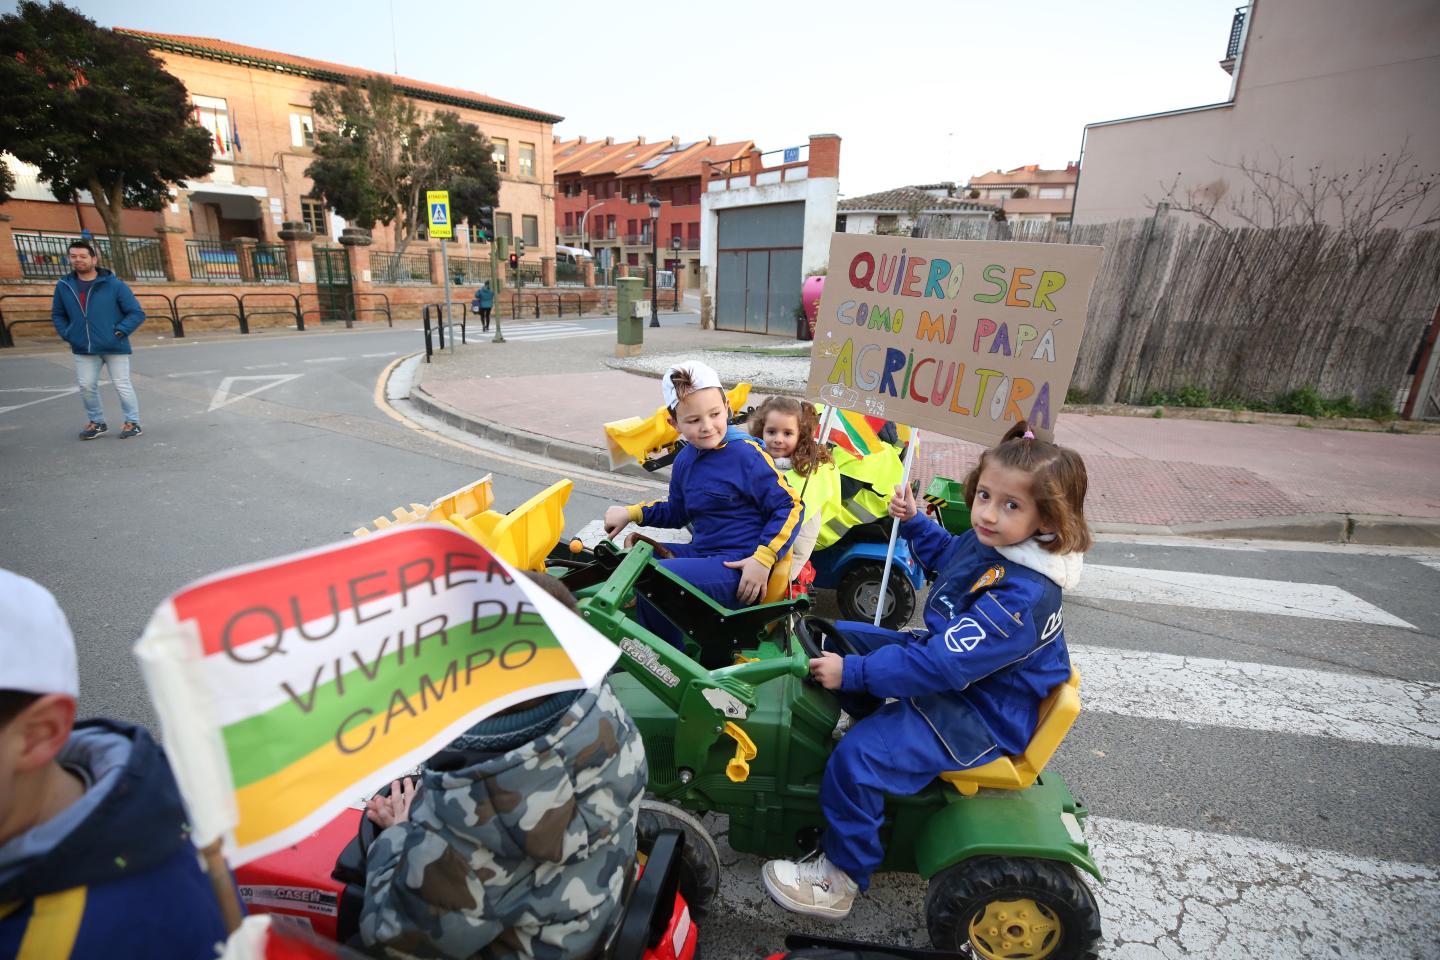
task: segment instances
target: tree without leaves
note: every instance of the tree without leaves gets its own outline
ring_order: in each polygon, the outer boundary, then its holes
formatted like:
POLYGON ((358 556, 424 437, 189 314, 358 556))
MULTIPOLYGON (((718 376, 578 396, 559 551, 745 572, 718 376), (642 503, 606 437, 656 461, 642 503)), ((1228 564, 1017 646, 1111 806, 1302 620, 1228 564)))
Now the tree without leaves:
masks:
MULTIPOLYGON (((39 177, 60 202, 71 202, 81 190, 89 191, 110 237, 120 236, 125 207, 160 211, 175 182, 203 176, 213 170, 211 135, 194 121, 186 89, 139 42, 107 30, 57 2, 46 5, 28 0, 0 22, 0 149, 39 168, 39 177)), ((125 247, 116 241, 110 249, 125 274, 125 247)), ((7 198, 14 180, 0 183, 0 202, 7 198)))
POLYGON ((463 122, 456 112, 440 111, 426 116, 385 77, 372 76, 368 80, 318 91, 311 99, 316 121, 315 161, 305 171, 329 206, 353 224, 381 223, 395 228, 397 252, 402 252, 428 221, 424 194, 429 190, 449 190, 452 221, 457 222, 477 216, 482 208, 498 202, 498 177, 487 139, 474 124, 463 122))
POLYGON ((1331 226, 1342 232, 1350 255, 1362 263, 1368 256, 1379 231, 1396 230, 1403 233, 1440 223, 1440 171, 1423 171, 1410 153, 1408 139, 1394 155, 1383 153, 1352 170, 1338 172, 1318 163, 1296 174, 1293 156, 1282 158, 1277 152, 1269 162, 1244 157, 1238 164, 1216 164, 1238 175, 1235 186, 1223 177, 1201 185, 1181 186, 1182 174, 1177 174, 1159 201, 1146 200, 1153 210, 1162 201, 1172 210, 1192 214, 1212 226, 1223 229, 1236 225, 1261 229, 1331 226))

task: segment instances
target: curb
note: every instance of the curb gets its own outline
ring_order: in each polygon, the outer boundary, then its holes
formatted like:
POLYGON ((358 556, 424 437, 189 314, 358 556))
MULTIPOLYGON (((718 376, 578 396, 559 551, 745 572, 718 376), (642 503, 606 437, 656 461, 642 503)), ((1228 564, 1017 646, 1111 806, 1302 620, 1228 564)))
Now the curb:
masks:
MULTIPOLYGON (((1440 435, 1440 422, 1396 419, 1388 422, 1359 418, 1325 418, 1294 414, 1283 414, 1223 408, 1195 408, 1168 406, 1146 406, 1123 404, 1063 404, 1061 412, 1079 416, 1116 416, 1282 426, 1301 428, 1410 435, 1440 435)), ((804 387, 755 384, 752 392, 768 395, 780 395, 801 398, 805 395, 804 387)), ((625 365, 607 358, 604 363, 608 369, 652 379, 661 379, 663 373, 625 365)))
MULTIPOLYGON (((1178 536, 1219 539, 1258 540, 1386 546, 1440 548, 1440 519, 1326 513, 1281 517, 1243 519, 1167 525, 1110 522, 1092 524, 1092 529, 1100 534, 1178 536)), ((630 466, 618 471, 610 471, 608 455, 599 449, 475 419, 428 394, 419 383, 411 388, 409 399, 420 411, 466 433, 524 452, 597 471, 660 480, 658 476, 630 466)))

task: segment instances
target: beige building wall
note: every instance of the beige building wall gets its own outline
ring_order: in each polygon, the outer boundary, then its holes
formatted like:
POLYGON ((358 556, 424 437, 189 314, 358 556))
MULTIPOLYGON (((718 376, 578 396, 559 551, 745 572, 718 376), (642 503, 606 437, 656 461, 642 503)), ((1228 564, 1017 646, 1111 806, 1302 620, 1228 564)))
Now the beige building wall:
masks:
MULTIPOLYGON (((328 85, 302 76, 155 49, 166 69, 182 81, 191 95, 225 100, 241 146, 232 160, 215 158, 216 171, 204 181, 193 181, 177 200, 181 222, 200 231, 215 229, 214 210, 208 205, 192 214, 191 206, 216 197, 205 190, 207 183, 228 191, 232 186, 249 187, 260 207, 262 240, 278 240, 279 220, 301 220, 300 199, 310 193, 313 185, 303 172, 313 159, 313 150, 293 143, 291 113, 308 112, 312 94, 328 85)), ((518 236, 524 215, 537 218, 539 244, 526 246, 526 261, 554 256, 552 125, 450 104, 416 100, 422 111, 449 110, 477 126, 488 138, 508 141, 508 172, 500 172, 500 213, 510 213, 518 236), (519 174, 518 147, 521 142, 535 144, 534 175, 519 174)), ((375 250, 393 249, 392 230, 375 225, 375 250)), ((232 195, 231 210, 241 209, 245 198, 232 195)), ((465 242, 457 226, 454 243, 463 249, 465 242)), ((488 247, 472 249, 472 256, 488 256, 488 247)))
MULTIPOLYGON (((1231 190, 1239 189, 1236 173, 1219 164, 1292 157, 1297 173, 1317 163, 1340 174, 1384 153, 1394 155, 1406 141, 1421 171, 1440 172, 1440 5, 1435 0, 1256 0, 1250 6, 1246 40, 1236 71, 1230 102, 1171 113, 1088 125, 1073 220, 1080 224, 1148 216, 1178 172, 1183 184, 1198 186, 1222 181, 1231 190)), ((1216 61, 1223 54, 1229 23, 1215 23, 1216 61)))

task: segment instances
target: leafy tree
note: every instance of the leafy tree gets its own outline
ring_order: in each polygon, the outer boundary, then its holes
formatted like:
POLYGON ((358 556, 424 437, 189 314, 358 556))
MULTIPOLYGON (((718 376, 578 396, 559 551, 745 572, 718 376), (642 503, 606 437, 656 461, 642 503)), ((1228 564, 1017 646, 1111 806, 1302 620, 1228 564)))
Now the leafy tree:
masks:
MULTIPOLYGON (((122 212, 127 207, 158 211, 168 199, 171 183, 207 175, 212 169, 213 143, 208 132, 194 122, 188 96, 182 82, 166 72, 143 44, 109 30, 55 1, 47 5, 25 0, 15 13, 0 19, 0 149, 39 168, 39 177, 60 202, 71 202, 79 191, 88 190, 110 236, 122 234, 122 212)), ((111 244, 117 268, 126 273, 123 243, 111 244)), ((14 180, 0 176, 0 202, 7 198, 14 180)))
POLYGON ((452 221, 477 217, 482 207, 497 205, 498 178, 489 142, 475 125, 462 121, 456 112, 440 111, 427 115, 385 77, 373 76, 364 81, 320 90, 311 97, 316 123, 315 161, 305 170, 328 205, 350 222, 362 224, 382 223, 395 229, 397 252, 402 252, 428 222, 424 193, 429 190, 449 190, 452 221))

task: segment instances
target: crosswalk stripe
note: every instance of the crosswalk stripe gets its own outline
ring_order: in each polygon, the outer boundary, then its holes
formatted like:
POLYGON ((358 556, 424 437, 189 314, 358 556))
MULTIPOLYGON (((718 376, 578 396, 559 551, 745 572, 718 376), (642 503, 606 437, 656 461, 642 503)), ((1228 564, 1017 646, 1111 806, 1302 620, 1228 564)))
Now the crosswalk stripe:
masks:
POLYGON ((1089 883, 1101 907, 1105 942, 1119 950, 1101 950, 1103 956, 1133 958, 1205 957, 1232 960, 1270 960, 1277 957, 1357 957, 1426 958, 1440 941, 1440 871, 1432 865, 1379 860, 1261 840, 1093 816, 1086 820, 1086 835, 1107 883, 1089 883))
POLYGON ((591 331, 582 330, 573 333, 561 332, 535 335, 523 334, 506 336, 506 340, 520 340, 537 341, 575 338, 610 334, 610 331, 591 331))
POLYGON ((1272 614, 1327 620, 1361 622, 1414 629, 1412 625, 1336 586, 1175 571, 1086 564, 1079 585, 1067 591, 1067 597, 1141 602, 1198 608, 1272 614))
POLYGON ((1103 713, 1206 726, 1216 726, 1387 745, 1440 750, 1440 684, 1144 651, 1075 644, 1070 647, 1072 661, 1082 675, 1082 711, 1103 713))

